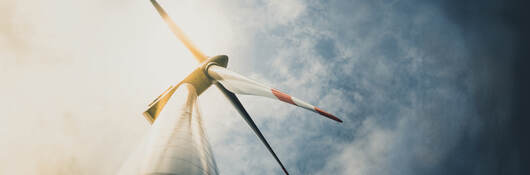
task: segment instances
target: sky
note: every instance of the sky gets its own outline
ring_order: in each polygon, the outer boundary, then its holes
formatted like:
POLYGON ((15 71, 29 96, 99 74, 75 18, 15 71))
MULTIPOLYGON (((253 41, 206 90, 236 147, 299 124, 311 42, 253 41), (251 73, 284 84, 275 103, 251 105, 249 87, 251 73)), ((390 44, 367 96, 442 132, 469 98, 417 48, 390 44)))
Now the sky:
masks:
MULTIPOLYGON (((529 31, 527 5, 523 1, 463 0, 388 0, 354 1, 284 0, 269 1, 245 0, 160 0, 162 5, 198 47, 209 56, 224 54, 230 57, 228 68, 314 104, 342 119, 344 123, 339 124, 302 109, 261 97, 239 96, 242 102, 291 174, 529 174, 528 119, 528 60, 529 31)), ((3 112, 0 118, 0 174, 114 174, 149 132, 149 125, 141 114, 150 102, 170 85, 178 82, 197 66, 195 60, 176 39, 147 0, 40 1, 22 0, 5 0, 0 2, 0 107, 3 112)), ((281 174, 281 169, 251 130, 217 89, 211 88, 201 95, 199 100, 206 130, 221 174, 281 174)))

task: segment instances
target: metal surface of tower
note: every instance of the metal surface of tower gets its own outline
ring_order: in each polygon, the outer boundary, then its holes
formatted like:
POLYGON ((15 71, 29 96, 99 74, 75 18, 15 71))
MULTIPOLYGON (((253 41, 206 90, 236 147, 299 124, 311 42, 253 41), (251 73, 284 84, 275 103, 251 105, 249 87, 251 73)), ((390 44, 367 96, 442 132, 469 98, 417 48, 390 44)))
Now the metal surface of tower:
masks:
POLYGON ((120 171, 120 174, 159 175, 215 175, 219 173, 206 135, 203 128, 202 120, 197 103, 197 92, 193 85, 187 83, 183 83, 178 86, 164 109, 153 124, 147 139, 144 143, 124 166, 120 171))

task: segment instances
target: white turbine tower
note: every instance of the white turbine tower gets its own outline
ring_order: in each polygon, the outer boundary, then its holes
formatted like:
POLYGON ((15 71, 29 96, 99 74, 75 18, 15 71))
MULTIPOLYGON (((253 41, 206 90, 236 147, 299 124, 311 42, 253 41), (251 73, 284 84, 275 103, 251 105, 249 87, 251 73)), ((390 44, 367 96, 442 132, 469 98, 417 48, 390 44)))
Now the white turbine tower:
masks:
POLYGON ((178 174, 193 175, 209 175, 218 174, 215 160, 203 128, 202 121, 197 104, 197 97, 212 85, 216 86, 230 101, 280 165, 284 173, 288 175, 288 172, 243 106, 235 94, 261 96, 279 100, 314 112, 341 123, 340 119, 310 104, 240 75, 227 69, 228 57, 221 55, 209 58, 193 45, 178 26, 174 23, 160 5, 154 0, 150 1, 175 35, 190 51, 201 65, 178 84, 169 88, 150 104, 144 115, 152 125, 151 131, 146 142, 140 147, 132 158, 120 169, 120 174, 163 175, 174 175, 178 174))

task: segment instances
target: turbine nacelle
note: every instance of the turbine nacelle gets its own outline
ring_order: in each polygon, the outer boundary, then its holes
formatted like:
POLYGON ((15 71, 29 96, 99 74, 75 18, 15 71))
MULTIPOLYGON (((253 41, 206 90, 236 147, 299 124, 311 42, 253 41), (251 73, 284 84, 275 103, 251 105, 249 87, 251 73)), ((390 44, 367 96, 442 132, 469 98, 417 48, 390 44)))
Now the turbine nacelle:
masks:
POLYGON ((211 79, 207 72, 208 67, 214 65, 226 68, 227 66, 228 61, 228 57, 225 55, 217 55, 219 56, 212 57, 203 62, 203 63, 185 78, 182 82, 185 83, 189 83, 193 85, 196 89, 198 95, 199 95, 211 86, 214 81, 215 80, 211 79))
POLYGON ((215 80, 211 78, 207 73, 208 67, 213 65, 222 67, 226 68, 228 61, 228 56, 224 55, 219 55, 210 58, 206 60, 198 67, 193 71, 183 80, 176 85, 175 86, 171 86, 155 99, 147 106, 149 106, 147 110, 143 112, 144 117, 152 124, 156 119, 167 102, 178 86, 183 83, 188 83, 194 86, 196 90, 197 95, 199 95, 211 86, 215 81, 215 80))

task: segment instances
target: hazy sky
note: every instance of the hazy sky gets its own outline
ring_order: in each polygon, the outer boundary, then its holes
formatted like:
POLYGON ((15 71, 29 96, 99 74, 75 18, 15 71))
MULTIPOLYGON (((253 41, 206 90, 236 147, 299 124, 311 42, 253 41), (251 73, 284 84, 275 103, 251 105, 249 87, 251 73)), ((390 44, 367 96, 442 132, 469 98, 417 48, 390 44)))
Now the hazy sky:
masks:
MULTIPOLYGON (((319 106, 343 119, 345 123, 339 124, 302 109, 264 98, 241 96, 241 100, 289 171, 296 174, 526 174, 528 161, 527 141, 520 141, 526 129, 521 129, 526 120, 520 118, 529 112, 521 109, 528 102, 521 102, 520 92, 529 84, 520 83, 521 58, 528 55, 526 51, 521 51, 528 38, 523 29, 529 29, 519 4, 512 2, 481 1, 361 0, 348 1, 288 0, 265 1, 231 0, 160 0, 162 4, 190 38, 209 56, 225 54, 230 57, 229 68, 319 106)), ((198 65, 192 57, 170 32, 148 0, 125 1, 107 0, 78 1, 56 0, 47 1, 3 0, 0 4, 0 89, 0 151, 0 174, 114 174, 148 132, 149 126, 141 113, 151 101, 170 85, 179 81, 198 65)), ((281 169, 247 125, 217 89, 211 88, 199 98, 206 128, 221 174, 281 174, 281 169)))

